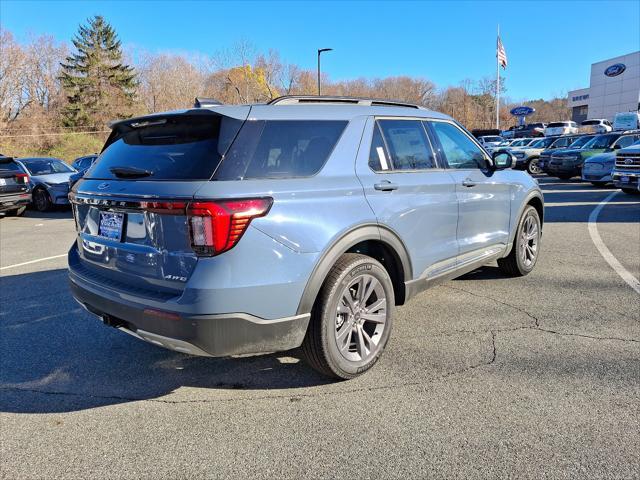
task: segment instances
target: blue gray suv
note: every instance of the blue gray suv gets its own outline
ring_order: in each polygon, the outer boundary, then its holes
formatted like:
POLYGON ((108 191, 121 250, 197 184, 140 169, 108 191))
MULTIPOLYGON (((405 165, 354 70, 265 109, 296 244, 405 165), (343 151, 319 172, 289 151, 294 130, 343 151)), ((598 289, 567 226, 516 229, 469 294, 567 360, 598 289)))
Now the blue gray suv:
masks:
POLYGON ((511 170, 513 156, 507 151, 496 151, 492 158, 465 129, 449 117, 417 106, 386 101, 325 97, 283 97, 264 105, 206 107, 147 116, 116 122, 98 160, 69 194, 79 234, 68 255, 71 290, 79 303, 110 325, 148 342, 184 353, 211 356, 280 351, 297 348, 312 367, 335 378, 351 378, 373 367, 391 335, 395 309, 422 290, 495 261, 508 276, 527 275, 538 261, 543 217, 543 197, 536 181, 524 172, 511 170))

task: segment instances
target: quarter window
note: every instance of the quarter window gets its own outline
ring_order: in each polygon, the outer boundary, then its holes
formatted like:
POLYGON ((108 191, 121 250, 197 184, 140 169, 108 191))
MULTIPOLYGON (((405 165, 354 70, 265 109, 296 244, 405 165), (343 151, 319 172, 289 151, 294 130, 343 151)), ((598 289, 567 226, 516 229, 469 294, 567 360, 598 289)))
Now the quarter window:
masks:
POLYGON ((449 167, 457 169, 482 169, 486 168, 486 157, 482 150, 459 128, 452 124, 445 122, 430 122, 435 134, 440 144, 439 150, 446 159, 449 167))
MULTIPOLYGON (((422 123, 418 120, 380 120, 376 129, 379 129, 384 136, 388 148, 393 170, 420 170, 434 168, 435 164, 434 156, 422 123)), ((381 163, 381 167, 384 167, 380 154, 379 145, 372 144, 372 151, 369 157, 376 156, 381 163)), ((374 131, 374 142, 378 141, 374 131)))
POLYGON ((377 121, 374 125, 374 129, 369 160, 369 165, 371 169, 377 172, 390 170, 390 159, 383 140, 377 121))

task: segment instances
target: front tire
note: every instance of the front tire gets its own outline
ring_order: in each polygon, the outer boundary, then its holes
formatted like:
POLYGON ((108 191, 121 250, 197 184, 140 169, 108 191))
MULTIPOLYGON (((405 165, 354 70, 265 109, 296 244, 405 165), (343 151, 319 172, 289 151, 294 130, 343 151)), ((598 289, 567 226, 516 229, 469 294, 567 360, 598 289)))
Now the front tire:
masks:
POLYGON ((52 206, 52 204, 48 194, 45 190, 41 189, 35 191, 33 195, 33 202, 37 210, 41 212, 46 212, 50 210, 52 206))
POLYGON ((525 209, 521 217, 511 251, 507 257, 498 260, 498 265, 503 272, 510 276, 524 276, 530 273, 533 269, 538 260, 541 235, 541 225, 540 218, 537 211, 533 206, 529 205, 525 209))
POLYGON ((327 376, 340 379, 348 379, 353 378, 369 370, 378 360, 388 341, 392 327, 395 302, 393 287, 389 274, 381 264, 373 258, 359 254, 348 253, 341 256, 328 274, 314 305, 310 323, 301 350, 304 358, 311 367, 327 376))
POLYGON ((532 158, 527 164, 526 168, 528 173, 531 175, 543 173, 542 169, 539 166, 539 158, 532 158))

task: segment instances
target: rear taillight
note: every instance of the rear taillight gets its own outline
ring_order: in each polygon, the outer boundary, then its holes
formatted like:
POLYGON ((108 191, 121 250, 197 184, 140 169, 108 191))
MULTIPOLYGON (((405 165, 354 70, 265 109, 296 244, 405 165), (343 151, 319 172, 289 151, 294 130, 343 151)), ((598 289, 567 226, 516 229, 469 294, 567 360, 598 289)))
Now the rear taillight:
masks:
POLYGON ((197 254, 205 256, 211 256, 219 254, 233 248, 241 238, 253 218, 261 217, 267 214, 273 202, 272 198, 257 198, 253 199, 227 200, 195 202, 188 204, 187 213, 189 220, 192 247, 197 254))
POLYGON ((16 179, 16 183, 28 184, 29 180, 28 174, 24 173, 19 173, 15 175, 16 179))

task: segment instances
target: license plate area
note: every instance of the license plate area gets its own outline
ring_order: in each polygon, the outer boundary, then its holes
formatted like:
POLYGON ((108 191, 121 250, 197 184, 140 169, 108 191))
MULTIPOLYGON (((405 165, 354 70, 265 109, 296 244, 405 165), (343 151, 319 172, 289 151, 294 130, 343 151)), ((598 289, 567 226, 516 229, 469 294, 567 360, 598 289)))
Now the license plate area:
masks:
POLYGON ((98 236, 117 241, 121 241, 125 214, 124 213, 104 211, 100 211, 98 236))

